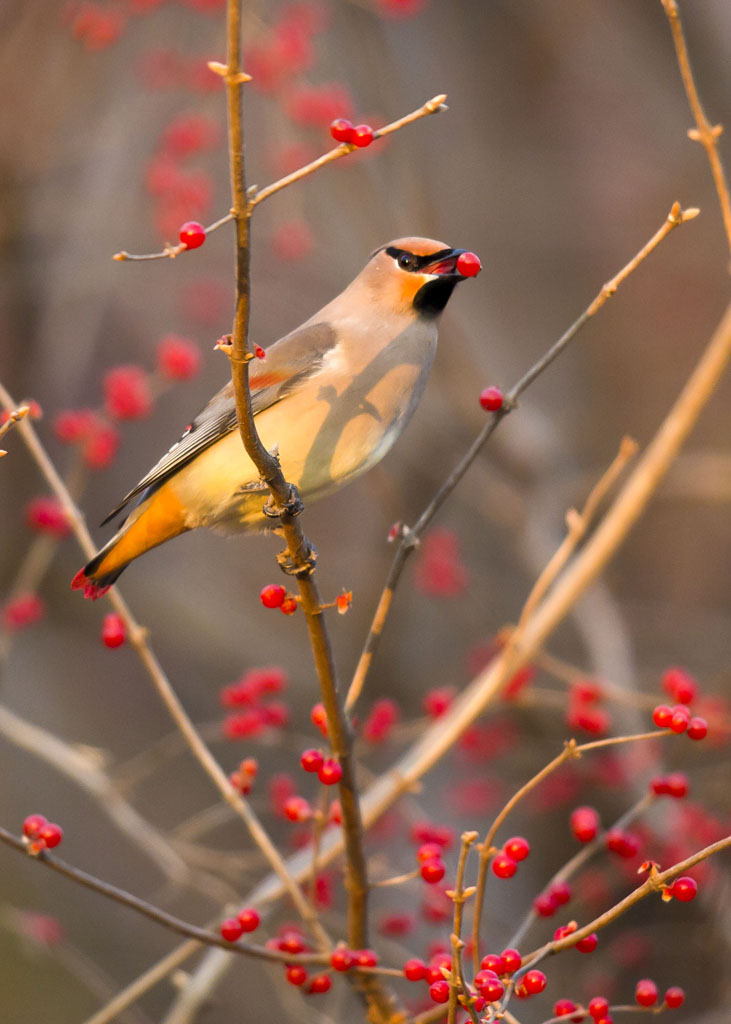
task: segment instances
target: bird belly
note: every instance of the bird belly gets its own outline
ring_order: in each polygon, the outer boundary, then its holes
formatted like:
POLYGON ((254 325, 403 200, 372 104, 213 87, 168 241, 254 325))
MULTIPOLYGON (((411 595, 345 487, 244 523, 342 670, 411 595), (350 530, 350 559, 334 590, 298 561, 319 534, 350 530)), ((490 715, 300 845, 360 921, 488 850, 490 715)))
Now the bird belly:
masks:
MULTIPOLYGON (((266 450, 278 452, 285 478, 297 486, 305 504, 329 493, 371 468, 387 453, 407 423, 425 387, 435 348, 434 343, 414 349, 410 346, 398 352, 382 353, 354 369, 350 363, 350 373, 324 373, 255 416, 257 429, 266 450)), ((207 449, 170 481, 186 512, 186 526, 214 526, 226 531, 267 529, 273 524, 261 511, 268 494, 244 448, 238 431, 231 432, 207 449)))

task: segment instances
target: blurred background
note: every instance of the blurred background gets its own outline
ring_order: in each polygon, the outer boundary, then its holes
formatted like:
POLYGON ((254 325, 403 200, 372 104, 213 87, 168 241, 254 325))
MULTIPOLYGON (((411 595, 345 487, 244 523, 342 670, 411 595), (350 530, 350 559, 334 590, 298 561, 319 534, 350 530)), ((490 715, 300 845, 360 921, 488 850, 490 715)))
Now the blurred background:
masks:
MULTIPOLYGON (((516 619, 531 584, 562 536, 565 509, 582 502, 627 433, 645 446, 691 370, 729 300, 728 251, 706 157, 686 136, 691 120, 660 0, 432 0, 266 3, 247 2, 247 181, 263 185, 331 146, 327 125, 337 115, 381 126, 445 91, 450 109, 326 169, 263 205, 254 219, 252 336, 264 348, 305 319, 351 281, 372 249, 399 235, 422 234, 479 253, 485 272, 457 292, 443 318, 438 356, 423 403, 394 451, 369 475, 306 513, 305 529, 320 551, 319 582, 326 596, 353 590, 353 609, 331 623, 339 671, 346 682, 353 670, 392 555, 385 536, 394 521, 413 522, 484 421, 477 397, 485 385, 512 385, 655 231, 676 199, 702 216, 669 237, 521 400, 439 516, 429 542, 406 571, 362 705, 392 698, 406 723, 420 716, 426 692, 467 684, 501 626, 516 619)), ((230 328, 233 296, 232 233, 225 226, 194 253, 150 263, 114 263, 114 251, 155 252, 190 218, 209 223, 229 210, 224 93, 205 61, 225 58, 224 13, 221 0, 128 0, 72 4, 6 1, 0 10, 0 83, 5 100, 0 155, 0 378, 17 399, 31 397, 41 405, 40 437, 72 485, 100 545, 111 533, 95 526, 160 456, 228 375, 227 362, 212 344, 230 328), (203 356, 199 375, 172 383, 156 372, 149 415, 114 425, 99 450, 63 442, 59 413, 104 406, 104 374, 121 363, 155 371, 161 339, 170 335, 194 341, 203 356)), ((5 620, 2 649, 0 821, 17 833, 26 814, 40 810, 65 826, 64 858, 199 923, 217 916, 226 893, 243 893, 263 870, 226 816, 191 824, 217 797, 189 756, 163 744, 171 725, 130 647, 109 651, 98 639, 106 607, 83 602, 67 585, 83 561, 74 541, 41 535, 29 503, 47 490, 16 433, 3 440, 0 567, 3 601, 34 591, 43 602, 5 620), (173 836, 180 856, 223 883, 174 885, 139 845, 120 833, 83 789, 47 762, 44 737, 23 730, 37 724, 126 781, 125 795, 154 827, 173 836)), ((642 791, 653 771, 679 769, 690 774, 696 810, 655 807, 644 856, 671 840, 696 847, 729 825, 727 698, 731 670, 730 381, 717 392, 667 480, 609 569, 551 642, 552 653, 629 693, 658 695, 661 672, 678 663, 696 677, 717 718, 714 748, 672 742, 645 755, 581 764, 561 786, 517 813, 514 826, 535 844, 530 864, 512 883, 494 883, 488 937, 500 950, 545 880, 575 849, 565 822, 574 803, 594 803, 610 822, 642 791)), ((260 607, 260 587, 279 580, 274 540, 227 540, 199 530, 143 557, 120 583, 191 716, 205 727, 226 770, 248 754, 260 760, 260 783, 251 797, 285 850, 293 829, 270 813, 266 781, 277 771, 298 774, 297 751, 318 741, 307 716, 318 695, 304 624, 260 607), (221 740, 219 690, 256 666, 283 669, 291 727, 232 744, 221 740)), ((0 852, 0 1016, 3 1021, 80 1022, 175 944, 177 938, 8 852, 0 852)), ((705 898, 688 907, 648 905, 608 932, 601 952, 573 967, 574 952, 552 964, 547 995, 515 1010, 524 1024, 546 1019, 560 995, 586 1001, 600 991, 628 1003, 638 976, 686 987, 690 1001, 675 1020, 712 1022, 728 1020, 729 886, 718 862, 705 898)), ((534 699, 490 714, 477 756, 457 753, 427 778, 419 813, 459 830, 485 827, 502 799, 553 755, 568 732, 560 685, 541 673, 534 699)), ((237 961, 195 1020, 360 1020, 344 989, 305 1003, 272 972, 263 986, 261 966, 237 961)), ((725 0, 696 0, 681 7, 699 92, 711 121, 729 121, 731 10, 725 0)), ((401 897, 409 928, 376 930, 374 942, 389 965, 446 937, 450 927, 424 922, 417 885, 401 897)), ((611 865, 588 886, 570 914, 582 922, 628 886, 626 873, 611 865)), ((398 816, 372 845, 389 851, 388 869, 409 870, 413 857, 398 816)), ((163 981, 121 1020, 164 1021, 176 989, 163 981)), ((361 748, 368 773, 386 769, 411 734, 405 726, 385 745, 361 748)), ((607 707, 613 732, 647 726, 641 697, 607 707)), ((331 929, 342 929, 336 872, 331 929)), ((556 922, 538 923, 531 947, 551 935, 556 922)), ((375 922, 398 902, 378 897, 375 922)))

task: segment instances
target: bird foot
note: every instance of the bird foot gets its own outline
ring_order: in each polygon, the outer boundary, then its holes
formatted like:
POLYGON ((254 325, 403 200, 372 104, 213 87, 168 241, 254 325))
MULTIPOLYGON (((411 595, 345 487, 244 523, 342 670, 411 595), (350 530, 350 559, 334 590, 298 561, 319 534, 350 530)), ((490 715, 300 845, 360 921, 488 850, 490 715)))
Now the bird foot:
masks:
POLYGON ((305 578, 311 575, 315 571, 318 554, 316 549, 308 543, 306 547, 301 553, 299 557, 295 560, 287 547, 277 555, 277 561, 281 569, 285 574, 299 578, 305 578))
POLYGON ((262 510, 265 515, 270 518, 281 518, 286 515, 292 517, 299 515, 304 509, 304 505, 295 486, 290 484, 290 490, 288 499, 279 505, 272 494, 264 505, 262 510))

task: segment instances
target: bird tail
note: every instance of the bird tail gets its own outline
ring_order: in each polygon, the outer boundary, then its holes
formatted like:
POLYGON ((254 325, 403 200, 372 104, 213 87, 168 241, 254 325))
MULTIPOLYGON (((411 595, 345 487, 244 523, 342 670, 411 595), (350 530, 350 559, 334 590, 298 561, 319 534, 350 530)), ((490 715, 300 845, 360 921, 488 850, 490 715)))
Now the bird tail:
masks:
POLYGON ((75 576, 71 582, 72 590, 83 590, 84 596, 93 600, 103 596, 124 570, 133 560, 152 548, 189 529, 185 522, 183 506, 168 486, 164 486, 134 510, 122 528, 75 576))

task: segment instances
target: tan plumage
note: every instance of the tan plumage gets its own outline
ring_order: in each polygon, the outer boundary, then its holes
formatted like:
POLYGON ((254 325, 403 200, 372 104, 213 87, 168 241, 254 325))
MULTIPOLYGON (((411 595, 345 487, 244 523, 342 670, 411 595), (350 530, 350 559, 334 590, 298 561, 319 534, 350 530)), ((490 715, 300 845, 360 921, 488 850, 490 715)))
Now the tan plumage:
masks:
MULTIPOLYGON (((266 448, 278 451, 285 477, 296 484, 305 502, 321 497, 366 471, 385 455, 407 423, 422 394, 436 349, 438 319, 456 283, 464 279, 455 267, 460 253, 435 240, 403 237, 375 251, 355 281, 318 313, 267 349, 265 360, 252 367, 250 382, 257 429, 266 448)), ((136 499, 136 503, 121 529, 74 579, 71 586, 97 598, 138 555, 177 535, 198 526, 254 531, 273 527, 261 510, 268 494, 240 440, 231 383, 213 397, 179 440, 112 512, 107 521, 136 499)))

